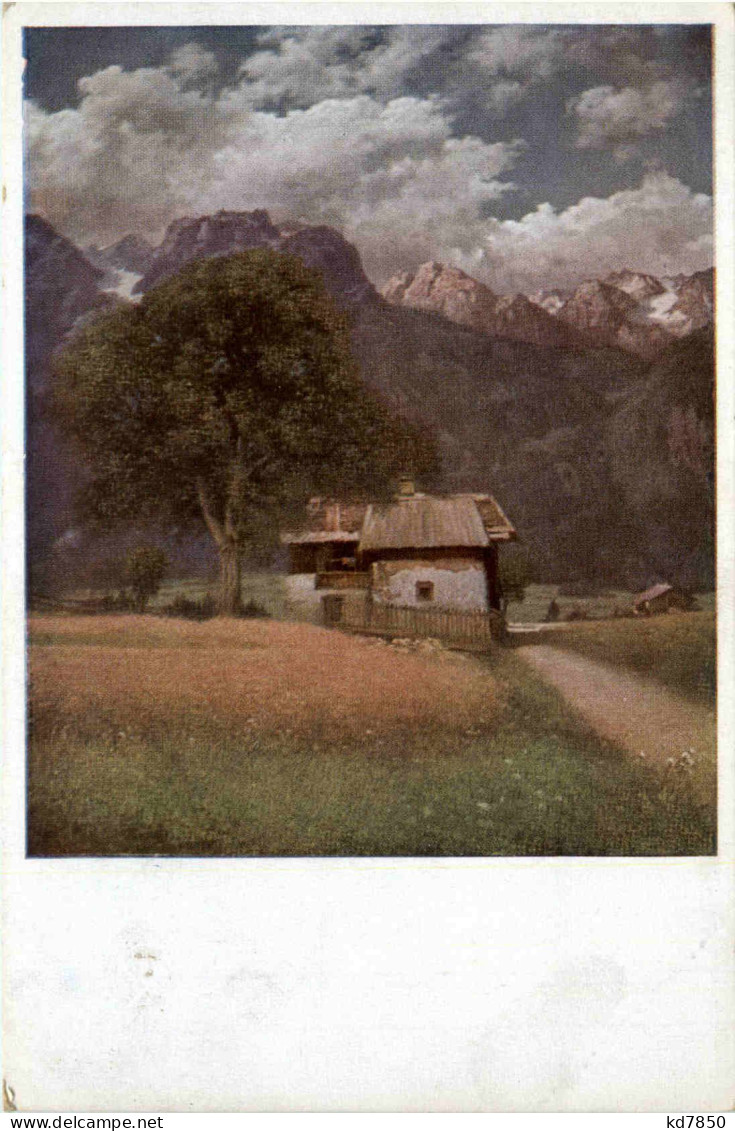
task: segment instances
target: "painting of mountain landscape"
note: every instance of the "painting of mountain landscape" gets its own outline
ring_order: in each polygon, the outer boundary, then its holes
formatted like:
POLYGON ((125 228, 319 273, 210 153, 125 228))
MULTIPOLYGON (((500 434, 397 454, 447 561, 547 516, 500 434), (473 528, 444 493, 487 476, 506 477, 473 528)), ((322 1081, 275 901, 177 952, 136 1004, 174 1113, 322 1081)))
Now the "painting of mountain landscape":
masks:
POLYGON ((715 294, 712 189, 711 28, 697 25, 406 25, 27 28, 25 294, 27 580, 29 629, 28 854, 32 856, 699 856, 716 854, 715 642, 715 294))

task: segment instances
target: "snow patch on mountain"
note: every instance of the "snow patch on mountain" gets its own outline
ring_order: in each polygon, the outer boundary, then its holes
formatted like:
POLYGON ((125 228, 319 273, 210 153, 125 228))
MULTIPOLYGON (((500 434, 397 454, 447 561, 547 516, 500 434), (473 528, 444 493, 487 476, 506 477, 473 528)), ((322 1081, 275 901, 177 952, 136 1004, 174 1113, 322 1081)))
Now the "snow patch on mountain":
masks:
POLYGON ((646 308, 646 312, 650 320, 661 324, 671 332, 676 333, 680 330, 686 331, 688 320, 682 312, 673 309, 678 300, 678 291, 666 288, 662 293, 651 298, 646 308))
POLYGON ((115 277, 109 281, 107 285, 102 288, 103 293, 117 296, 127 301, 138 302, 142 297, 142 293, 133 293, 133 290, 136 285, 143 277, 143 275, 129 270, 120 270, 115 273, 115 277))

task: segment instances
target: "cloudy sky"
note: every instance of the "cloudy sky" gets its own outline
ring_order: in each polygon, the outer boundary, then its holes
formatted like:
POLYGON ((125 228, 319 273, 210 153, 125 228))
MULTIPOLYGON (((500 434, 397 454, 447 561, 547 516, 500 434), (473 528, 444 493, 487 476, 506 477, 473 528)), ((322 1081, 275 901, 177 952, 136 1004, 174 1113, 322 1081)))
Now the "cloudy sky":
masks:
POLYGON ((431 259, 455 264, 501 291, 568 285, 627 266, 660 275, 704 269, 712 264, 711 48, 709 27, 679 26, 401 25, 397 26, 27 29, 25 42, 29 206, 81 245, 109 243, 131 231, 158 241, 171 218, 267 207, 274 219, 332 224, 356 244, 374 283, 431 259))

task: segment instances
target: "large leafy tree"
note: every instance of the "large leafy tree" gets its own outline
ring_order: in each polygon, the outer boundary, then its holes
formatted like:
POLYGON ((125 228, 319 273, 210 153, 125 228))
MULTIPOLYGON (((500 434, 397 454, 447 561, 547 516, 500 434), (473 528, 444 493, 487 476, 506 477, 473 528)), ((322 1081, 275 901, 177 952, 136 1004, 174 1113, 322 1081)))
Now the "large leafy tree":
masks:
POLYGON ((81 498, 83 516, 103 529, 148 523, 203 522, 217 546, 221 565, 221 612, 234 613, 239 608, 241 560, 249 539, 288 506, 304 500, 311 493, 381 491, 400 467, 412 464, 425 472, 434 462, 430 441, 390 413, 363 385, 350 352, 348 323, 324 289, 321 277, 295 258, 259 249, 226 258, 197 261, 144 296, 140 304, 115 307, 80 329, 57 360, 54 396, 55 414, 81 450, 89 474, 81 498))

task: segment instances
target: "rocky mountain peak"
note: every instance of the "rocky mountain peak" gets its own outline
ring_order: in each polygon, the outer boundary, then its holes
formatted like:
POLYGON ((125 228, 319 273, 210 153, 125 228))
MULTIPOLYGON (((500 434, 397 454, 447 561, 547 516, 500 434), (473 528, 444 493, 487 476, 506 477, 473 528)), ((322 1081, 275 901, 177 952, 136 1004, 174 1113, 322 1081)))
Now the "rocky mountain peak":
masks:
POLYGON ((380 294, 389 302, 393 304, 401 304, 407 290, 415 278, 414 274, 407 272, 399 272, 390 279, 380 290, 380 294))
POLYGON ((175 220, 170 225, 159 248, 154 251, 146 272, 135 288, 137 292, 145 292, 161 280, 177 272, 187 263, 195 259, 229 255, 255 248, 266 247, 299 257, 310 267, 321 272, 328 290, 340 301, 347 305, 372 300, 376 293, 363 270, 358 252, 340 233, 326 226, 285 225, 281 227, 274 225, 267 210, 256 210, 251 212, 235 212, 221 211, 211 216, 175 220))
POLYGON ((297 256, 309 267, 319 271, 323 277, 327 288, 336 299, 348 305, 374 300, 376 296, 375 290, 364 272, 358 250, 333 228, 326 226, 304 227, 280 240, 276 248, 284 253, 297 256))
POLYGON ((495 313, 497 297, 489 287, 468 275, 460 269, 433 261, 421 265, 415 274, 403 273, 393 277, 381 290, 383 297, 389 302, 440 314, 462 325, 484 331, 495 313))
POLYGON ((637 300, 644 299, 665 293, 665 288, 661 281, 654 276, 640 272, 625 269, 618 272, 614 272, 605 277, 604 282, 621 290, 637 300))
POLYGON ((224 211, 196 218, 183 218, 173 221, 168 227, 161 245, 154 252, 142 279, 135 289, 144 292, 167 276, 174 274, 190 260, 230 254, 256 247, 273 246, 281 240, 279 230, 271 223, 269 215, 264 209, 251 212, 232 212, 224 211))
POLYGON ((627 293, 601 280, 584 280, 576 289, 561 309, 559 316, 566 321, 571 321, 578 329, 590 329, 601 325, 606 327, 619 326, 626 313, 635 312, 637 304, 627 293))
POLYGON ((573 291, 541 290, 529 296, 524 294, 500 295, 459 269, 430 260, 413 273, 400 271, 380 291, 387 302, 443 315, 455 322, 493 336, 564 348, 619 348, 647 359, 653 358, 676 339, 713 321, 713 271, 663 280, 631 268, 609 274, 603 279, 590 278, 580 283, 573 291))
POLYGON ((588 344, 620 348, 647 358, 654 357, 673 341, 672 335, 664 327, 649 319, 643 306, 624 290, 600 280, 586 280, 578 286, 559 312, 558 317, 573 327, 588 344))
POLYGON ((683 278, 677 289, 677 300, 671 311, 683 318, 689 331, 704 327, 712 322, 714 314, 714 267, 683 278))
POLYGON ((92 248, 88 249, 88 255, 92 261, 102 266, 143 275, 151 260, 154 250, 153 246, 141 236, 128 234, 115 243, 102 249, 92 248))
POLYGON ((533 293, 528 296, 533 303, 547 311, 548 314, 557 315, 569 297, 569 293, 556 289, 543 289, 533 293))
POLYGON ((493 336, 562 348, 578 344, 574 331, 553 317, 523 294, 499 295, 458 268, 431 261, 422 265, 415 274, 401 273, 393 277, 380 292, 389 302, 439 314, 457 323, 493 336))

